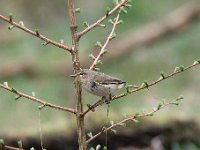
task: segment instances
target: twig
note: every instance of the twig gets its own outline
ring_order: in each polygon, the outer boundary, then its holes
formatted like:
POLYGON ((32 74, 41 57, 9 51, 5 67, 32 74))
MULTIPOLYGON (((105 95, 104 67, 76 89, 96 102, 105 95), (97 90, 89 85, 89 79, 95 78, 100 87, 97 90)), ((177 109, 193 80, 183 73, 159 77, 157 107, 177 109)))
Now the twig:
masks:
POLYGON ((115 30, 118 23, 118 22, 120 15, 120 11, 119 11, 116 18, 114 24, 113 22, 113 26, 111 31, 109 35, 106 40, 106 41, 103 46, 102 46, 100 51, 96 58, 94 60, 90 68, 90 70, 94 68, 96 66, 99 59, 103 54, 105 49, 109 42, 111 40, 115 30))
MULTIPOLYGON (((141 86, 132 90, 128 91, 125 93, 119 94, 121 95, 113 96, 112 99, 111 98, 110 102, 116 100, 120 98, 136 92, 147 88, 159 83, 160 82, 167 79, 172 77, 183 72, 192 68, 198 65, 200 65, 200 62, 195 62, 197 63, 194 63, 191 65, 185 68, 182 69, 184 70, 174 71, 173 73, 166 75, 165 74, 162 78, 162 76, 157 80, 149 84, 147 85, 149 86, 141 86)), ((82 115, 85 115, 86 114, 90 111, 94 109, 100 105, 103 105, 101 104, 105 103, 105 101, 100 100, 98 101, 94 104, 90 106, 91 107, 87 109, 82 115)))
POLYGON ((68 112, 75 114, 76 114, 76 111, 74 109, 65 107, 58 106, 54 104, 48 103, 44 101, 33 96, 28 95, 14 89, 6 85, 4 85, 0 84, 0 88, 4 89, 13 93, 19 96, 18 97, 18 98, 23 97, 25 98, 41 104, 45 106, 46 106, 60 110, 68 112))
POLYGON ((97 21, 91 25, 87 27, 87 28, 82 31, 78 33, 78 38, 82 38, 81 37, 92 29, 96 27, 100 24, 115 12, 123 6, 129 1, 127 0, 125 0, 123 1, 117 5, 108 13, 101 18, 97 21))
POLYGON ((5 149, 10 150, 25 150, 21 148, 18 148, 10 146, 4 145, 3 148, 3 150, 7 150, 5 149))
POLYGON ((11 19, 4 17, 6 16, 0 15, 0 19, 5 21, 7 22, 15 27, 16 27, 36 37, 42 40, 47 44, 51 44, 62 49, 70 52, 71 54, 72 49, 69 47, 65 45, 64 45, 61 43, 56 42, 47 38, 39 33, 39 31, 33 31, 27 28, 23 25, 21 25, 17 23, 12 20, 9 20, 11 19))
POLYGON ((103 133, 109 131, 114 128, 118 126, 122 126, 125 123, 132 121, 137 121, 138 118, 146 117, 147 116, 151 116, 156 112, 165 107, 169 105, 175 105, 179 104, 176 102, 181 99, 178 98, 176 99, 171 101, 163 104, 159 104, 157 108, 156 107, 151 111, 147 113, 136 114, 130 117, 124 119, 118 122, 113 124, 108 127, 104 128, 103 130, 99 132, 95 135, 91 137, 91 138, 87 140, 87 144, 99 136, 103 133))

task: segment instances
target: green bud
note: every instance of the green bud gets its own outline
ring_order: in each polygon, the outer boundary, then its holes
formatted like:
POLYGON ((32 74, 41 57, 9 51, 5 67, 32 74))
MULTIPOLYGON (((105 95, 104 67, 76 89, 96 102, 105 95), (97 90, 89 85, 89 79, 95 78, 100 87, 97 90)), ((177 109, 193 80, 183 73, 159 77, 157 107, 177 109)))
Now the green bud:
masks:
POLYGON ((5 144, 4 139, 0 139, 0 146, 4 146, 5 144))
POLYGON ((113 33, 111 37, 111 39, 113 39, 117 37, 116 33, 113 33))
POLYGON ((95 59, 94 55, 91 53, 88 55, 88 58, 93 59, 95 59))
POLYGON ((125 113, 124 116, 124 118, 128 118, 129 116, 129 115, 125 113))
POLYGON ((100 71, 100 68, 94 68, 95 71, 100 71))
POLYGON ((98 60, 97 63, 97 65, 102 65, 104 63, 100 60, 98 60))
POLYGON ((30 150, 35 150, 35 148, 33 147, 31 147, 30 150))
POLYGON ((174 102, 174 104, 178 106, 180 104, 178 102, 174 102))
POLYGON ((90 149, 91 150, 95 150, 92 146, 90 149))
POLYGON ((137 124, 139 123, 139 120, 133 119, 132 120, 133 122, 137 124))
POLYGON ((139 116, 140 114, 141 113, 137 112, 136 111, 135 116, 139 116))
POLYGON ((128 9, 132 7, 133 6, 129 3, 125 4, 125 7, 129 8, 128 9))
POLYGON ((110 121, 110 124, 113 126, 114 125, 114 121, 110 121))
POLYGON ((101 132, 104 132, 106 129, 105 125, 104 128, 103 126, 101 132))
POLYGON ((76 8, 75 11, 76 13, 80 13, 80 8, 76 8))
POLYGON ((100 41, 97 41, 95 45, 95 46, 100 47, 102 47, 102 45, 100 41))
POLYGON ((15 95, 15 100, 17 100, 22 97, 21 95, 17 95, 16 97, 15 95))
POLYGON ((17 142, 19 148, 23 148, 21 139, 20 141, 17 142))
POLYGON ((111 10, 110 6, 109 8, 108 6, 106 9, 106 14, 108 14, 111 10))
POLYGON ((157 111, 158 109, 159 111, 162 106, 162 104, 160 102, 157 107, 157 111))
POLYGON ((110 19, 109 18, 108 23, 114 24, 114 23, 112 19, 110 19))
POLYGON ((92 132, 88 132, 90 133, 87 133, 88 137, 92 138, 93 137, 92 132))
POLYGON ((15 27, 12 25, 11 25, 7 27, 9 28, 7 29, 11 30, 15 27))
POLYGON ((129 12, 123 7, 121 7, 120 10, 123 14, 127 14, 129 12))
POLYGON ((126 127, 126 123, 120 123, 120 126, 126 127))
POLYGON ((180 71, 184 71, 185 69, 186 68, 182 65, 178 68, 180 68, 180 71))
POLYGON ((24 25, 23 21, 19 21, 19 23, 21 26, 25 26, 24 25))
POLYGON ((12 22, 13 16, 13 14, 11 13, 9 13, 9 21, 12 22))
POLYGON ((89 25, 90 24, 86 21, 84 21, 83 24, 83 26, 88 27, 89 25))
POLYGON ((40 110, 47 106, 49 104, 47 103, 44 104, 40 106, 38 106, 39 111, 40 110))
POLYGON ((103 49, 102 55, 103 54, 105 54, 109 51, 107 49, 103 49))
POLYGON ((96 147, 96 150, 100 150, 101 146, 101 145, 98 144, 96 147))
POLYGON ((104 145, 103 150, 108 150, 106 145, 105 147, 104 145))
POLYGON ((113 129, 111 129, 111 133, 112 132, 115 134, 117 134, 117 130, 113 129))
POLYGON ((118 23, 119 24, 124 24, 124 21, 123 20, 119 20, 118 23))
POLYGON ((148 116, 153 116, 154 115, 153 111, 152 113, 149 113, 148 116))
POLYGON ((43 42, 42 45, 45 46, 49 44, 48 42, 43 42))
POLYGON ((105 28, 107 26, 104 24, 99 24, 99 26, 105 28))
POLYGON ((184 97, 185 96, 181 95, 177 98, 177 101, 184 99, 184 97))
POLYGON ((161 72, 160 74, 163 79, 165 78, 164 73, 165 72, 161 72))
POLYGON ((39 29, 35 29, 36 35, 39 36, 39 29))
POLYGON ((12 92, 17 93, 17 90, 13 87, 11 88, 12 92))

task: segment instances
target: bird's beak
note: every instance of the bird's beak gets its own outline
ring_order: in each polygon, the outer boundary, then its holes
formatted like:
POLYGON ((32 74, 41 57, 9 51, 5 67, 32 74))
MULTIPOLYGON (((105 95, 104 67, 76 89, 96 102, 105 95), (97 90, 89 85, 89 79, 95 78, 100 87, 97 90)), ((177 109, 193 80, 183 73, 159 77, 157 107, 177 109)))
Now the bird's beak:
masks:
POLYGON ((74 75, 70 75, 70 77, 76 77, 78 75, 76 74, 72 74, 74 75))
POLYGON ((69 76, 72 77, 76 77, 80 75, 82 73, 80 72, 72 75, 69 76))

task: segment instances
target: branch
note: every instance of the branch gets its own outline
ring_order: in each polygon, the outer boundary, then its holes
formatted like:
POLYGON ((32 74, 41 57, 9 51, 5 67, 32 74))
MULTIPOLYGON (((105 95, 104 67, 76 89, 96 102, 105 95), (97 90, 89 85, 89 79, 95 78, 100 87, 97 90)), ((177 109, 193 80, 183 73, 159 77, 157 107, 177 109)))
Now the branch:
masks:
MULTIPOLYGON (((125 93, 119 94, 121 95, 113 96, 112 98, 109 102, 116 100, 122 97, 124 97, 128 95, 144 89, 148 88, 161 82, 162 81, 163 81, 176 75, 181 73, 194 67, 198 65, 200 65, 200 60, 199 60, 197 61, 196 61, 191 65, 185 68, 186 67, 181 66, 176 68, 174 72, 170 74, 166 75, 165 76, 162 72, 161 75, 161 77, 157 80, 149 84, 146 82, 144 82, 141 86, 136 88, 132 90, 129 90, 127 87, 127 92, 125 93)), ((92 105, 82 114, 83 116, 87 114, 89 111, 93 110, 100 105, 104 104, 106 102, 102 100, 97 101, 95 104, 92 105)))
POLYGON ((180 103, 176 102, 184 98, 180 97, 176 99, 166 103, 161 104, 160 103, 157 107, 153 108, 153 110, 147 113, 136 114, 130 117, 124 119, 118 122, 113 124, 108 127, 101 129, 103 130, 97 133, 97 134, 93 136, 89 139, 87 141, 88 144, 90 142, 99 136, 103 133, 109 131, 118 126, 122 126, 126 123, 131 121, 136 122, 137 122, 137 119, 148 116, 153 116, 155 112, 159 111, 159 110, 164 108, 165 107, 169 105, 177 105, 180 103))
MULTIPOLYGON (((183 32, 187 30, 189 30, 189 28, 188 28, 193 22, 198 21, 198 16, 200 16, 200 7, 199 3, 192 3, 188 2, 190 3, 185 4, 179 8, 175 9, 175 10, 158 21, 154 21, 149 23, 147 23, 136 30, 136 29, 132 30, 125 36, 119 39, 117 39, 113 41, 107 47, 108 50, 109 48, 109 55, 104 55, 103 60, 105 62, 115 59, 119 57, 124 57, 132 53, 136 50, 142 46, 144 46, 143 47, 156 42, 161 39, 165 37, 166 35, 169 36, 177 32, 183 32), (187 28, 183 27, 187 26, 187 28), (170 20, 168 19, 171 18, 170 20)), ((66 64, 66 62, 55 67, 57 69, 55 70, 45 70, 45 73, 49 74, 58 73, 66 76, 66 72, 70 72, 72 71, 70 63, 66 64), (65 68, 64 70, 62 69, 65 68)), ((90 66, 90 61, 88 61, 88 55, 85 55, 81 57, 81 63, 83 68, 90 66)), ((39 75, 37 68, 34 63, 30 70, 32 70, 34 75, 35 76, 39 75), (34 74, 36 71, 38 73, 34 74)), ((0 69, 0 74, 0 78, 2 78, 2 73, 3 75, 5 74, 1 72, 2 69, 0 69)), ((11 73, 7 74, 12 77, 16 73, 11 74, 11 73)), ((12 64, 14 68, 19 66, 15 64, 12 64)), ((6 63, 6 66, 1 68, 8 68, 6 63)), ((20 69, 16 74, 20 74, 20 69)))
POLYGON ((94 60, 90 68, 90 70, 94 68, 97 64, 100 57, 103 56, 105 49, 108 44, 111 39, 112 41, 112 37, 116 28, 116 26, 117 26, 120 15, 120 11, 119 11, 116 18, 115 19, 115 23, 114 21, 113 26, 111 31, 109 35, 106 40, 106 41, 103 46, 102 46, 100 51, 96 58, 94 60))
POLYGON ((96 27, 100 24, 115 12, 123 6, 129 1, 127 0, 125 0, 123 1, 117 5, 110 11, 105 15, 97 21, 91 25, 87 27, 87 28, 82 31, 78 33, 78 37, 80 40, 81 37, 92 29, 96 27))
POLYGON ((42 35, 37 31, 33 31, 27 28, 23 25, 19 24, 15 22, 10 18, 11 19, 4 17, 6 16, 0 15, 0 19, 5 21, 6 22, 7 22, 13 26, 13 27, 17 27, 17 28, 22 30, 42 40, 46 43, 43 44, 48 45, 46 44, 51 44, 57 47, 61 48, 66 51, 69 51, 71 54, 72 49, 71 48, 67 46, 62 44, 63 43, 59 43, 49 39, 42 35))
POLYGON ((34 101, 34 102, 42 104, 45 108, 47 106, 53 108, 67 112, 69 112, 75 114, 76 114, 76 111, 73 109, 65 107, 58 106, 50 103, 48 103, 44 101, 33 96, 30 96, 14 89, 15 88, 8 87, 10 86, 0 84, 0 88, 4 89, 13 93, 17 95, 16 99, 15 97, 16 100, 22 97, 23 97, 30 100, 34 101))
POLYGON ((18 148, 10 146, 5 145, 4 144, 3 149, 7 150, 5 149, 10 150, 25 150, 21 148, 18 148))

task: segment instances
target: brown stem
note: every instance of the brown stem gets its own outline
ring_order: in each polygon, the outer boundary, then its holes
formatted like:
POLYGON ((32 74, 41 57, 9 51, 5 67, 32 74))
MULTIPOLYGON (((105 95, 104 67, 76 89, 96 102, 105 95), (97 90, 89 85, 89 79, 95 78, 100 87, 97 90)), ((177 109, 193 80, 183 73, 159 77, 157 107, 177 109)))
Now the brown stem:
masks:
POLYGON ((8 86, 7 86, 0 84, 0 88, 4 89, 13 93, 19 96, 18 97, 18 98, 23 97, 25 98, 33 101, 43 105, 44 106, 50 107, 53 108, 64 111, 69 112, 75 114, 76 114, 76 111, 74 109, 65 107, 58 106, 54 104, 48 103, 44 101, 33 96, 31 96, 16 90, 8 86))
MULTIPOLYGON (((85 131, 84 118, 85 117, 81 115, 83 112, 82 94, 82 92, 81 83, 78 76, 75 79, 76 97, 76 108, 77 114, 76 112, 77 124, 78 139, 79 145, 79 150, 85 150, 87 149, 85 131)), ((72 57, 74 73, 76 73, 80 70, 79 53, 79 42, 77 32, 77 26, 75 10, 74 4, 74 0, 68 0, 68 6, 70 22, 70 26, 72 37, 72 47, 73 45, 72 53, 72 57)))
POLYGON ((2 15, 0 15, 0 19, 5 21, 17 28, 22 30, 42 40, 46 43, 44 44, 51 44, 64 50, 71 52, 71 48, 65 45, 64 45, 61 43, 56 42, 47 38, 39 33, 39 31, 33 31, 27 28, 23 25, 21 25, 13 21, 8 18, 7 18, 2 15))
POLYGON ((103 46, 102 46, 100 51, 96 58, 94 60, 90 68, 90 71, 92 69, 97 65, 98 61, 103 54, 105 49, 109 42, 111 40, 115 30, 118 23, 118 22, 120 15, 120 11, 119 11, 116 18, 111 31, 109 35, 106 40, 106 41, 103 46))
POLYGON ((129 1, 127 0, 125 0, 123 1, 117 5, 108 13, 101 18, 91 25, 89 26, 85 29, 79 33, 78 34, 78 38, 80 38, 81 37, 92 29, 96 27, 100 24, 115 12, 123 6, 129 1))
POLYGON ((3 148, 3 150, 25 150, 22 148, 18 148, 10 146, 4 145, 3 148))
POLYGON ((112 129, 118 126, 122 126, 122 124, 132 121, 134 121, 140 118, 148 116, 151 116, 156 112, 165 107, 169 105, 177 105, 177 100, 178 102, 179 98, 176 99, 171 101, 167 103, 165 103, 156 108, 156 107, 151 111, 147 113, 143 113, 136 115, 131 116, 111 125, 108 127, 99 132, 93 136, 89 139, 87 140, 87 144, 99 136, 103 133, 104 133, 111 130, 112 129))

